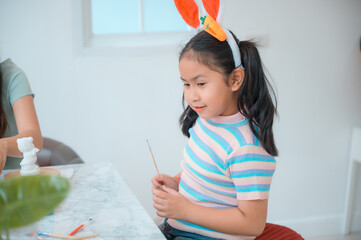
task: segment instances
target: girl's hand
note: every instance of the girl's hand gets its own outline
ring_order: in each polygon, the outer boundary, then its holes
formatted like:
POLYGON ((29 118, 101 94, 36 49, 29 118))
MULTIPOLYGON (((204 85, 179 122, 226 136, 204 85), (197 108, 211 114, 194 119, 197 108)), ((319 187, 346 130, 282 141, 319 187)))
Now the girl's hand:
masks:
POLYGON ((5 165, 7 156, 7 149, 8 151, 7 142, 5 141, 0 141, 0 175, 5 165))
POLYGON ((153 195, 153 199, 154 203, 153 205, 157 210, 157 215, 161 217, 175 219, 185 219, 187 209, 190 209, 191 202, 182 195, 177 191, 171 188, 163 186, 162 190, 154 188, 152 189, 153 195))
POLYGON ((152 189, 164 190, 162 188, 163 185, 169 188, 171 188, 177 191, 178 191, 178 185, 179 187, 178 181, 174 178, 168 175, 164 174, 158 174, 160 175, 156 175, 151 179, 152 185, 152 189))

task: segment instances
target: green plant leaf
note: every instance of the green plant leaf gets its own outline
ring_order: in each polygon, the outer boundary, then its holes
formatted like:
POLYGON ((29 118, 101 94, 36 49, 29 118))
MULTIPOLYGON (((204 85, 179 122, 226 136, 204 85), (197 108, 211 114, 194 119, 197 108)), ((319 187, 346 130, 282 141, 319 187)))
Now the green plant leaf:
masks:
POLYGON ((42 175, 37 175, 35 176, 29 176, 17 177, 1 181, 0 182, 0 232, 7 229, 15 228, 27 225, 37 221, 46 215, 65 199, 69 191, 70 187, 69 181, 63 177, 42 175))

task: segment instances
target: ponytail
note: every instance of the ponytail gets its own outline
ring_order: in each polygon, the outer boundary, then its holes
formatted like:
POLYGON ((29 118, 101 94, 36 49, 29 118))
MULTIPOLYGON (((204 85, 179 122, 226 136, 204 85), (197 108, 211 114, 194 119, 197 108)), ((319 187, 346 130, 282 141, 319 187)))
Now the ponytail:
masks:
MULTIPOLYGON (((233 33, 232 34, 238 44, 241 55, 242 64, 245 69, 245 75, 239 91, 238 102, 238 109, 248 120, 252 132, 259 140, 265 150, 272 156, 278 156, 278 151, 275 144, 272 128, 274 116, 277 114, 276 106, 277 102, 273 103, 274 92, 264 73, 261 60, 255 43, 248 41, 239 41, 233 33)), ((214 70, 221 71, 227 77, 233 72, 235 64, 231 49, 226 41, 221 42, 202 30, 190 40, 183 49, 180 54, 179 61, 190 52, 191 57, 195 57, 199 62, 214 70)), ((182 132, 185 136, 190 137, 189 130, 194 124, 198 116, 196 112, 188 106, 184 107, 184 95, 183 97, 183 105, 184 111, 180 117, 179 121, 181 126, 182 132)))
POLYGON ((238 109, 249 121, 251 130, 253 133, 260 141, 265 150, 271 155, 276 156, 279 154, 275 144, 272 127, 274 117, 277 113, 277 102, 275 97, 275 105, 271 96, 271 92, 274 97, 275 96, 274 91, 264 73, 261 60, 255 43, 248 41, 241 41, 238 45, 240 50, 245 71, 245 75, 240 90, 238 98, 238 109))

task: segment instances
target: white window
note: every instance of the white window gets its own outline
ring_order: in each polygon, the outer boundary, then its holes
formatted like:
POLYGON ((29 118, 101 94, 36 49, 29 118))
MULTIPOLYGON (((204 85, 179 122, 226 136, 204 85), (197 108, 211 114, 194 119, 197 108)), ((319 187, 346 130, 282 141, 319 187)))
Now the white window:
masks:
POLYGON ((156 46, 175 45, 179 43, 184 37, 188 27, 181 17, 176 8, 173 0, 83 0, 83 15, 84 45, 86 48, 99 47, 133 47, 156 46))

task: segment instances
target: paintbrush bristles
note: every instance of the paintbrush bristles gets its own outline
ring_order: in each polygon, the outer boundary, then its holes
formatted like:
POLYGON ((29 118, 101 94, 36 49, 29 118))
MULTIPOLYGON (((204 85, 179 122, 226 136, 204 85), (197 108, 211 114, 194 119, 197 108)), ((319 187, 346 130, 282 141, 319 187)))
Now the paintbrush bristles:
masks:
POLYGON ((148 140, 146 140, 151 154, 155 167, 158 174, 158 176, 159 174, 160 176, 159 171, 157 167, 157 163, 156 165, 155 159, 153 154, 148 140))

